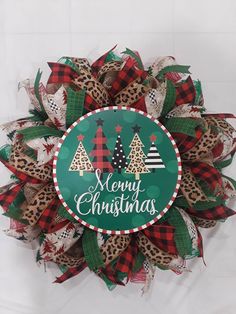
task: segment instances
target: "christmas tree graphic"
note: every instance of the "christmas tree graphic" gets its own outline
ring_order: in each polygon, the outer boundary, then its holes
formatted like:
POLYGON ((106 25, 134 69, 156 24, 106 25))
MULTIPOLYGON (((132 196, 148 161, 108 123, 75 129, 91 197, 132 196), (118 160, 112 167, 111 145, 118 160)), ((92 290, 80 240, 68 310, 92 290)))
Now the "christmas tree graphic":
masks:
POLYGON ((90 172, 94 170, 94 169, 90 160, 82 143, 84 137, 83 135, 79 135, 77 138, 79 142, 79 144, 70 166, 69 171, 79 171, 80 176, 83 176, 84 172, 85 171, 90 172))
POLYGON ((115 129, 116 131, 116 133, 118 133, 113 155, 112 160, 112 165, 114 169, 118 169, 117 170, 120 175, 122 169, 127 167, 128 163, 126 159, 126 158, 121 140, 120 133, 122 129, 121 126, 117 125, 115 129))
POLYGON ((145 164, 148 169, 152 169, 152 172, 155 172, 155 169, 160 168, 165 168, 165 166, 161 158, 157 148, 155 144, 156 138, 158 138, 154 135, 151 135, 150 137, 151 145, 145 161, 145 164))
POLYGON ((111 155, 111 151, 106 147, 107 139, 104 134, 102 128, 104 120, 100 119, 96 120, 96 121, 98 127, 94 138, 92 141, 95 144, 93 150, 90 152, 90 156, 94 157, 92 163, 94 170, 99 169, 100 169, 101 173, 100 178, 101 180, 103 177, 103 173, 108 172, 113 172, 114 170, 112 166, 107 157, 111 155))
POLYGON ((146 166, 145 167, 145 163, 143 159, 147 157, 146 156, 143 151, 141 147, 145 147, 140 139, 138 134, 141 128, 137 125, 136 125, 132 128, 135 134, 133 138, 129 147, 131 148, 130 154, 128 155, 128 159, 130 159, 130 163, 126 169, 126 173, 130 173, 135 174, 135 179, 138 180, 140 179, 140 174, 148 173, 150 172, 146 166))

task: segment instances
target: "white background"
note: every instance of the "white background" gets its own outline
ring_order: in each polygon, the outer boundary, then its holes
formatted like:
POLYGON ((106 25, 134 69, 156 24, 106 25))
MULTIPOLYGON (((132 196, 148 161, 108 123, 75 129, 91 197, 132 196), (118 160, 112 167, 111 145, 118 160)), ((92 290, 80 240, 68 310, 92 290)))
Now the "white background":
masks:
MULTIPOLYGON (((28 101, 23 91, 17 94, 17 85, 18 81, 35 75, 38 68, 47 69, 46 61, 55 61, 63 55, 87 57, 93 60, 117 43, 121 52, 126 47, 139 51, 146 65, 160 55, 174 55, 179 63, 190 64, 193 77, 202 80, 206 106, 213 112, 235 112, 236 86, 236 1, 232 0, 137 0, 133 1, 123 0, 112 1, 102 0, 0 0, 0 123, 27 115, 28 101)), ((43 267, 39 268, 34 261, 34 252, 26 246, 0 232, 0 314, 77 314, 140 313, 155 314, 236 314, 236 269, 235 265, 236 253, 236 217, 211 230, 203 231, 206 267, 199 258, 188 264, 193 272, 178 276, 173 273, 158 271, 151 290, 147 295, 141 297, 141 285, 130 284, 125 288, 119 287, 110 293, 101 281, 86 270, 79 276, 62 285, 51 284, 56 274, 60 274, 54 267, 45 273, 43 267)), ((8 181, 8 172, 1 167, 0 172, 2 185, 8 181)), ((0 221, 1 229, 7 226, 7 220, 3 217, 0 221)), ((236 167, 231 166, 228 171, 231 175, 236 174, 236 167)))

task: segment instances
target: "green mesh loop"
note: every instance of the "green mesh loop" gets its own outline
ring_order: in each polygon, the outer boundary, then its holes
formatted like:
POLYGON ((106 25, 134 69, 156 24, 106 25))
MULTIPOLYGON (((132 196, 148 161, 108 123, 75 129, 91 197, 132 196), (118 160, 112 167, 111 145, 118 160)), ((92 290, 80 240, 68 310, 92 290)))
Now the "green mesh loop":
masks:
POLYGON ((136 257, 134 265, 132 271, 132 273, 134 273, 138 272, 141 268, 145 259, 145 256, 139 251, 136 257))
POLYGON ((171 210, 171 214, 169 217, 168 221, 171 225, 175 227, 175 231, 174 238, 179 255, 184 258, 186 256, 188 256, 192 254, 192 242, 186 225, 181 215, 177 209, 173 207, 169 210, 171 210))
POLYGON ((97 239, 97 235, 95 231, 89 229, 85 229, 82 238, 82 247, 83 245, 84 256, 89 268, 93 271, 95 271, 102 267, 104 267, 104 263, 98 245, 97 239))
POLYGON ((86 94, 85 90, 81 90, 77 92, 70 88, 68 88, 67 91, 67 101, 66 120, 66 124, 67 128, 70 126, 83 115, 84 104, 85 98, 85 94, 86 94))
POLYGON ((169 118, 166 123, 165 126, 171 134, 172 133, 181 133, 194 137, 196 137, 196 127, 201 126, 203 129, 204 127, 203 120, 201 119, 186 118, 176 117, 171 117, 173 118, 169 118))

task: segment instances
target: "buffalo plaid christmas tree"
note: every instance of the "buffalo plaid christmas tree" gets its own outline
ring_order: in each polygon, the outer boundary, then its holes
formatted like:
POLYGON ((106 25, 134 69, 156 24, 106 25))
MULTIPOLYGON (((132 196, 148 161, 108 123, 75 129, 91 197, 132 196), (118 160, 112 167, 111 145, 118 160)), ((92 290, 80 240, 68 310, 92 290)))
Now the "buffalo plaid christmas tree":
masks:
POLYGON ((145 167, 145 163, 143 159, 147 157, 146 156, 143 151, 142 148, 144 146, 138 135, 140 129, 141 128, 137 125, 133 127, 133 130, 135 134, 131 143, 129 147, 131 148, 130 154, 128 155, 128 159, 130 159, 130 163, 126 169, 126 173, 130 173, 135 174, 135 179, 138 180, 140 179, 140 174, 148 173, 150 172, 146 166, 145 167))
POLYGON ((112 166, 107 157, 111 155, 111 151, 106 147, 107 139, 104 134, 102 129, 103 123, 104 122, 101 118, 96 121, 98 127, 94 138, 92 141, 95 145, 93 149, 90 153, 90 156, 94 157, 92 163, 94 170, 99 169, 101 172, 100 179, 104 178, 103 177, 103 173, 109 172, 113 172, 114 170, 112 166))
POLYGON ((125 153, 123 147, 121 140, 120 133, 122 129, 121 126, 117 125, 115 129, 117 133, 118 133, 113 155, 112 160, 112 165, 115 170, 116 168, 119 174, 120 174, 122 169, 127 167, 128 163, 126 159, 125 153))
POLYGON ((69 170, 70 171, 79 171, 80 176, 83 176, 83 172, 86 171, 92 171, 94 170, 91 162, 82 143, 82 141, 84 137, 83 135, 80 135, 77 137, 80 142, 77 149, 71 164, 69 170))
POLYGON ((165 168, 165 166, 161 158, 157 148, 155 144, 156 138, 156 136, 155 135, 151 135, 150 138, 151 142, 151 146, 147 155, 147 157, 145 161, 145 164, 148 169, 152 169, 152 172, 155 172, 155 169, 160 168, 165 168))

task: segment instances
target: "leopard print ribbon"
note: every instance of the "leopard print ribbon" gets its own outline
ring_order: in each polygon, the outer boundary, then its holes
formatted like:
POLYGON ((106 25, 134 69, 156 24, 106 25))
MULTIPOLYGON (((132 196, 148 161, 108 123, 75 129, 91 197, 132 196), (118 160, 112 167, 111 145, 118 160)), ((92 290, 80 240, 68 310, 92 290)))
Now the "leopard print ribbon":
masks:
POLYGON ((109 105, 110 99, 109 101, 109 96, 106 90, 102 84, 97 80, 89 73, 86 70, 82 69, 80 71, 80 75, 72 80, 73 84, 80 89, 85 89, 88 94, 101 106, 104 106, 109 105))
POLYGON ((178 258, 178 256, 165 252, 156 246, 141 232, 137 235, 137 243, 140 250, 148 260, 150 260, 153 264, 157 265, 157 264, 168 268, 171 262, 176 259, 178 258))
POLYGON ((34 226, 37 222, 43 212, 51 202, 57 195, 53 184, 49 183, 39 190, 39 192, 35 195, 27 206, 25 210, 23 211, 22 218, 27 220, 31 226, 34 226))
POLYGON ((9 159, 9 164, 15 168, 16 169, 36 179, 39 179, 40 181, 47 182, 52 180, 52 167, 46 164, 40 165, 39 165, 37 161, 32 159, 32 158, 23 153, 24 147, 20 144, 18 145, 14 145, 9 159))
POLYGON ((191 149, 184 153, 181 157, 183 161, 187 160, 188 161, 197 161, 202 159, 210 155, 212 150, 215 147, 220 139, 220 134, 216 134, 212 129, 211 127, 208 127, 207 131, 205 132, 195 145, 191 149))
POLYGON ((117 72, 120 70, 121 66, 121 62, 119 61, 111 61, 106 63, 101 67, 101 68, 98 73, 98 75, 97 77, 99 81, 104 81, 110 77, 112 73, 117 72))
POLYGON ((194 216, 192 216, 192 218, 195 224, 200 227, 203 228, 210 228, 214 227, 217 223, 217 221, 215 220, 210 220, 201 218, 194 216))
POLYGON ((133 82, 131 83, 125 88, 115 96, 115 104, 118 106, 124 105, 126 106, 130 106, 144 96, 151 88, 151 86, 142 85, 140 77, 133 82))
POLYGON ((199 201, 203 201, 204 202, 208 200, 207 196, 205 195, 200 186, 196 180, 195 176, 194 176, 189 168, 183 165, 182 174, 182 179, 180 189, 186 199, 188 203, 191 207, 196 203, 199 201))
MULTIPOLYGON (((120 255, 128 246, 130 242, 130 236, 128 235, 112 235, 102 246, 101 244, 100 250, 104 264, 104 265, 108 265, 110 263, 120 255)), ((56 257, 55 261, 59 264, 65 265, 69 267, 74 267, 80 265, 82 261, 85 261, 84 257, 75 258, 65 253, 61 255, 56 257)))

